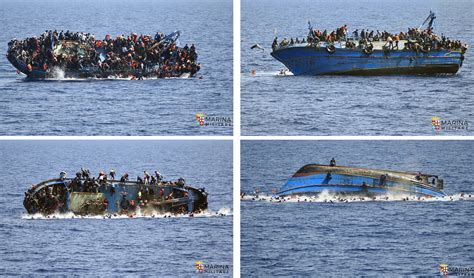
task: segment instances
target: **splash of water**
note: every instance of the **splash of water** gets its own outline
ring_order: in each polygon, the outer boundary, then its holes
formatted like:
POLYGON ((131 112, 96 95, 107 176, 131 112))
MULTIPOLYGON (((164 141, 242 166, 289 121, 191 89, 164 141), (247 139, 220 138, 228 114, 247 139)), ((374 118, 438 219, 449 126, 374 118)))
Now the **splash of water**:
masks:
POLYGON ((61 80, 65 79, 65 74, 64 70, 58 67, 53 67, 50 72, 52 74, 53 78, 54 79, 61 80))
POLYGON ((245 73, 246 76, 257 77, 283 77, 292 76, 294 75, 291 71, 283 69, 284 70, 276 71, 263 71, 251 70, 251 72, 249 73, 245 73))
POLYGON ((135 213, 131 214, 116 214, 94 215, 77 215, 72 212, 62 213, 57 213, 46 216, 38 213, 36 214, 25 214, 21 216, 22 219, 29 220, 46 220, 69 219, 124 219, 147 218, 191 218, 193 217, 198 218, 215 217, 219 217, 232 216, 233 214, 230 208, 223 207, 216 211, 213 211, 209 209, 199 213, 189 214, 173 214, 169 213, 159 214, 161 213, 144 214, 140 211, 136 211, 135 213))
POLYGON ((251 194, 241 197, 241 201, 252 201, 275 202, 279 203, 286 202, 304 202, 327 203, 340 203, 363 202, 372 202, 376 201, 380 202, 399 201, 433 202, 436 201, 474 201, 474 194, 470 193, 458 193, 441 197, 417 197, 412 195, 396 194, 388 194, 371 197, 353 196, 347 196, 335 195, 325 190, 314 196, 291 196, 281 197, 265 194, 251 194))
POLYGON ((76 81, 99 80, 117 80, 121 81, 128 80, 146 80, 169 79, 193 79, 189 73, 185 73, 178 77, 173 77, 159 78, 156 76, 143 77, 140 79, 135 78, 132 76, 127 76, 127 77, 116 75, 110 75, 105 78, 87 77, 88 78, 72 77, 66 77, 65 72, 62 68, 58 67, 54 67, 50 69, 51 77, 47 78, 47 80, 52 81, 76 81))

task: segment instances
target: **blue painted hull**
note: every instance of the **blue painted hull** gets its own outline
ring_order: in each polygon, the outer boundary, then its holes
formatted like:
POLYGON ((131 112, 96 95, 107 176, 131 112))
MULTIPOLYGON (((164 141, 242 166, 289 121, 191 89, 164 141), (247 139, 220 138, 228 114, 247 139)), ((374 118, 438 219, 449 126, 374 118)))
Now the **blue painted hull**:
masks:
POLYGON ((33 191, 29 191, 25 196, 24 205, 29 214, 35 213, 50 214, 57 212, 73 212, 77 214, 97 214, 102 209, 101 213, 133 213, 141 209, 143 214, 146 210, 161 213, 189 213, 198 212, 207 209, 207 193, 203 190, 194 188, 189 186, 163 185, 147 185, 131 182, 110 181, 101 185, 92 191, 88 190, 83 186, 73 185, 72 180, 68 179, 64 180, 57 179, 43 182, 39 184, 33 191), (99 209, 95 208, 88 211, 84 206, 88 205, 87 202, 82 202, 80 211, 74 211, 72 203, 72 198, 74 194, 80 195, 82 194, 96 196, 100 195, 105 201, 106 205, 99 209), (45 202, 42 193, 50 191, 55 192, 54 195, 58 197, 58 201, 45 202), (139 191, 143 191, 147 189, 147 193, 139 197, 139 191), (140 205, 140 200, 147 200, 147 205, 140 205), (168 198, 172 192, 173 197, 168 198))
POLYGON ((401 50, 391 51, 387 54, 382 50, 375 50, 369 55, 365 54, 361 49, 354 49, 338 48, 337 45, 334 53, 329 53, 324 46, 318 47, 311 47, 302 45, 279 48, 270 54, 282 63, 295 75, 378 75, 401 74, 453 74, 457 73, 462 64, 463 56, 460 51, 437 50, 433 50, 427 53, 419 52, 418 53, 412 50, 401 50))
POLYGON ((427 186, 421 183, 393 181, 389 181, 382 186, 379 185, 379 179, 371 177, 357 176, 336 174, 332 174, 329 181, 326 174, 315 174, 301 177, 294 177, 290 178, 277 194, 278 196, 297 195, 317 195, 323 191, 327 191, 331 193, 347 195, 383 195, 391 193, 405 195, 426 196, 441 197, 445 196, 445 193, 432 187, 427 186), (365 182, 366 186, 361 186, 365 182))

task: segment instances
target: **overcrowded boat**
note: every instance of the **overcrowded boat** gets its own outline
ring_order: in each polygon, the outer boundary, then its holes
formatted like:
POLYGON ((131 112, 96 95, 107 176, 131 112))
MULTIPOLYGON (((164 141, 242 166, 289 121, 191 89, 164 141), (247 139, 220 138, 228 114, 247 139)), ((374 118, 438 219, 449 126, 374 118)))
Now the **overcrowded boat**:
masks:
POLYGON ((24 200, 24 206, 29 214, 36 214, 49 215, 57 213, 66 213, 71 212, 77 215, 116 215, 120 214, 131 215, 150 215, 170 213, 175 214, 190 214, 202 212, 208 208, 206 188, 195 188, 188 185, 182 177, 176 181, 164 181, 162 175, 156 170, 154 176, 145 171, 143 177, 138 176, 135 182, 130 180, 127 172, 119 179, 115 179, 115 171, 111 170, 108 175, 102 170, 97 177, 93 177, 88 169, 80 169, 74 178, 68 178, 66 172, 61 172, 59 178, 47 180, 31 186, 25 193, 24 200))
POLYGON ((306 38, 287 39, 279 40, 276 36, 272 44, 273 51, 271 55, 286 66, 295 75, 376 75, 405 74, 456 74, 462 65, 468 45, 459 40, 451 39, 443 35, 436 35, 433 30, 433 23, 436 17, 431 11, 429 15, 420 27, 409 28, 406 32, 391 33, 386 31, 357 29, 350 34, 346 24, 332 32, 313 29, 312 24, 308 22, 309 33, 306 38))
POLYGON ((275 195, 279 197, 304 195, 309 196, 315 196, 323 192, 336 195, 343 195, 370 196, 394 194, 395 195, 423 197, 441 197, 445 196, 443 179, 435 175, 418 172, 409 172, 342 166, 337 166, 334 157, 329 165, 313 164, 306 165, 299 169, 281 188, 275 195))
POLYGON ((69 78, 127 78, 132 79, 182 77, 191 77, 196 75, 201 66, 197 61, 198 56, 194 43, 190 46, 179 47, 177 41, 180 35, 179 30, 167 35, 158 32, 154 35, 140 35, 133 33, 127 36, 122 34, 114 38, 110 35, 101 40, 89 33, 51 30, 47 30, 38 37, 32 37, 20 40, 14 39, 8 43, 7 60, 16 68, 18 73, 24 73, 28 78, 40 79, 64 77, 69 78))

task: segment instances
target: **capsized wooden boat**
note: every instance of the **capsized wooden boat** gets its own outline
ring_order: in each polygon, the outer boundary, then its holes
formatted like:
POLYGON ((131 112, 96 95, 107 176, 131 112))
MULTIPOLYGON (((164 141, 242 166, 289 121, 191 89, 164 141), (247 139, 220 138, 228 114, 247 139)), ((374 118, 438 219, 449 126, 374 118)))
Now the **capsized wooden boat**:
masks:
MULTIPOLYGON (((139 67, 133 61, 129 63, 119 62, 120 66, 105 68, 100 66, 105 60, 109 64, 119 63, 116 61, 121 61, 119 51, 115 49, 111 50, 102 45, 94 45, 89 42, 85 42, 70 40, 59 40, 55 41, 48 47, 52 58, 60 57, 68 62, 63 62, 58 65, 51 65, 51 63, 31 63, 26 61, 31 61, 36 54, 30 55, 27 53, 26 57, 22 57, 16 47, 17 40, 13 40, 9 43, 9 47, 6 56, 8 61, 20 72, 24 74, 31 79, 52 79, 73 78, 77 79, 88 78, 95 78, 99 79, 112 78, 128 78, 132 79, 153 78, 165 78, 176 77, 185 78, 194 77, 201 67, 195 64, 190 68, 177 71, 172 69, 170 65, 166 66, 162 59, 146 59, 143 63, 143 67, 139 67), (93 59, 98 61, 93 62, 79 62, 86 58, 93 59), (114 54, 115 58, 108 57, 108 54, 114 54)), ((164 37, 164 39, 147 48, 147 52, 158 47, 162 49, 160 53, 164 53, 171 49, 181 49, 175 45, 180 35, 180 31, 176 31, 164 37)), ((174 65, 176 61, 171 61, 171 65, 174 65)))
POLYGON ((330 193, 337 195, 360 195, 365 196, 393 194, 423 196, 430 197, 442 197, 446 195, 443 191, 443 180, 436 175, 426 174, 418 172, 406 172, 387 170, 371 169, 343 166, 336 166, 313 164, 303 166, 284 184, 276 195, 278 196, 305 195, 312 196, 317 195, 324 191, 330 193))
POLYGON ((178 214, 188 214, 201 212, 207 209, 207 194, 204 188, 195 188, 187 185, 182 182, 162 182, 155 184, 148 184, 132 181, 109 180, 100 182, 94 179, 76 179, 59 178, 44 181, 31 187, 25 194, 24 206, 29 214, 40 213, 46 215, 71 212, 80 215, 123 214, 137 214, 150 215, 167 213, 178 214))
MULTIPOLYGON (((372 41, 363 43, 354 38, 347 37, 345 40, 330 42, 323 41, 291 43, 285 40, 278 44, 274 44, 271 55, 286 66, 294 75, 422 75, 453 74, 457 73, 463 64, 464 56, 468 45, 453 49, 444 49, 427 42, 404 40, 399 41, 400 48, 394 49, 389 48, 386 41, 372 41)), ((431 30, 435 15, 431 11, 430 14, 423 24, 430 20, 428 28, 431 30)), ((310 35, 314 31, 309 25, 310 35)))

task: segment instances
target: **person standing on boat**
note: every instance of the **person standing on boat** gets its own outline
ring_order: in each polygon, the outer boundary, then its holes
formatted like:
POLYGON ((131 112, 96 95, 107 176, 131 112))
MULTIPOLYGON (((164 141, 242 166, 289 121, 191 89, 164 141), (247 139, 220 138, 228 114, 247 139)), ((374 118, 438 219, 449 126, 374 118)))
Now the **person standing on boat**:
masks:
POLYGON ((387 174, 383 174, 380 176, 380 180, 379 184, 380 186, 384 186, 386 182, 387 174))
POLYGON ((144 174, 144 179, 143 177, 144 184, 149 184, 150 179, 150 175, 149 174, 145 169, 144 174))
POLYGON ((393 48, 393 40, 391 36, 390 35, 387 37, 387 41, 389 50, 392 50, 393 48))
POLYGON ((353 39, 355 40, 359 40, 359 37, 358 30, 357 28, 354 32, 353 30, 352 36, 353 34, 353 39))
POLYGON ((418 172, 418 173, 415 178, 416 178, 417 181, 422 181, 422 176, 421 172, 418 172))
POLYGON ((65 171, 61 171, 60 174, 60 178, 61 180, 65 180, 67 176, 67 173, 65 171))
POLYGON ((393 49, 397 48, 395 49, 398 50, 399 50, 399 45, 400 37, 399 35, 395 35, 393 39, 394 39, 395 43, 395 47, 394 45, 393 49))
POLYGON ((163 180, 163 176, 161 175, 159 171, 155 171, 155 175, 156 177, 157 183, 161 182, 163 180))
POLYGON ((364 193, 368 193, 368 186, 366 182, 364 181, 362 185, 362 188, 364 193))
POLYGON ((124 182, 128 181, 129 175, 130 174, 126 173, 121 177, 120 181, 124 183, 124 182))
POLYGON ((113 169, 111 169, 109 174, 111 178, 111 180, 115 180, 115 170, 113 169))
POLYGON ((330 166, 332 167, 336 166, 336 161, 334 157, 333 157, 330 162, 330 166))

